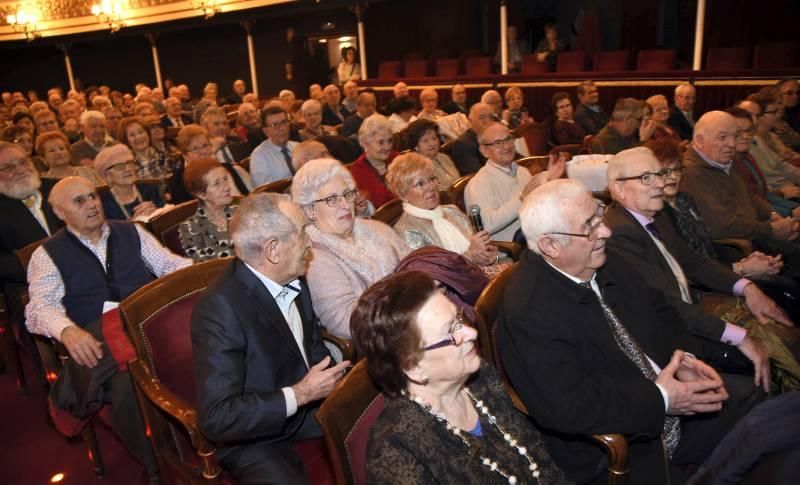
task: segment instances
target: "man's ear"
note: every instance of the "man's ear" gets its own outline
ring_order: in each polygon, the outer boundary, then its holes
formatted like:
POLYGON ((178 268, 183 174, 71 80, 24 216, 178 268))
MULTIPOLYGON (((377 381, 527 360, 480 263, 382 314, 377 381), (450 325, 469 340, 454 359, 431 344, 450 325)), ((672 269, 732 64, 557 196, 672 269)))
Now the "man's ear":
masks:
POLYGON ((610 186, 609 184, 609 189, 614 200, 624 200, 624 193, 622 185, 624 184, 620 181, 614 181, 610 186))
POLYGON ((485 146, 479 141, 478 140, 479 146, 479 150, 482 155, 486 158, 490 158, 488 154, 485 152, 487 151, 485 146))
POLYGON ((273 264, 278 264, 279 262, 278 240, 273 238, 266 241, 262 248, 262 254, 266 260, 273 264))
POLYGON ((555 259, 559 256, 560 252, 560 243, 546 236, 541 236, 537 242, 537 246, 543 256, 546 256, 551 259, 555 259))
POLYGON ((55 205, 51 204, 51 207, 54 213, 61 221, 66 222, 65 220, 65 216, 63 211, 59 205, 55 205))

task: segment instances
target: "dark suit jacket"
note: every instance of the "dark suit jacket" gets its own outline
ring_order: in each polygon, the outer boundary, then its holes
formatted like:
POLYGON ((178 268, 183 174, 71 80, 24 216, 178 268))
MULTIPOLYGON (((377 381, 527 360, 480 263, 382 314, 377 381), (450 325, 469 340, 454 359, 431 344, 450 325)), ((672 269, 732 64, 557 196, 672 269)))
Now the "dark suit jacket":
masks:
POLYGON ((340 130, 340 135, 346 137, 357 137, 358 132, 362 123, 364 119, 360 117, 356 112, 345 119, 340 130))
MULTIPOLYGON (((172 121, 166 114, 161 117, 161 123, 164 128, 168 128, 177 126, 172 121)), ((181 114, 180 116, 185 126, 193 123, 192 119, 188 116, 181 114)))
POLYGON ((461 176, 476 173, 486 163, 486 159, 480 151, 477 136, 474 130, 470 128, 454 141, 451 156, 461 176))
MULTIPOLYGON (((665 467, 661 436, 665 415, 664 402, 659 390, 618 347, 594 292, 568 279, 531 251, 525 251, 502 299, 498 320, 497 345, 505 372, 548 441, 548 448, 557 465, 567 472, 569 479, 583 484, 604 472, 604 453, 585 437, 592 434, 623 433, 630 443, 630 483, 665 483, 665 467)), ((647 355, 663 369, 675 349, 698 351, 679 315, 662 293, 647 285, 641 276, 623 260, 610 258, 597 274, 597 281, 606 301, 647 355)))
POLYGON ((468 116, 469 114, 469 110, 471 105, 468 100, 465 107, 463 107, 455 103, 455 102, 451 100, 444 104, 442 108, 445 113, 450 114, 454 114, 460 112, 468 116))
MULTIPOLYGON (((719 319, 707 313, 698 305, 684 303, 681 299, 680 289, 677 280, 665 259, 645 228, 621 205, 613 202, 606 211, 605 222, 612 231, 612 236, 607 241, 608 246, 641 272, 648 284, 664 292, 680 312, 682 317, 693 334, 715 341, 719 341, 724 330, 724 323, 719 319)), ((669 216, 661 212, 654 218, 656 228, 664 245, 680 265, 688 280, 719 292, 730 294, 739 277, 730 269, 690 248, 678 234, 669 216)))
POLYGON ((691 140, 693 137, 693 128, 680 110, 674 105, 670 109, 670 113, 667 124, 672 127, 683 140, 691 140))
MULTIPOLYGON (((16 256, 15 251, 38 240, 48 237, 47 234, 22 201, 0 195, 0 279, 7 295, 17 292, 26 286, 26 275, 16 256)), ((42 204, 42 209, 51 232, 54 233, 65 224, 55 216, 47 200, 49 193, 56 181, 52 179, 42 179, 40 190, 43 199, 42 204)))
POLYGON ((588 108, 584 105, 579 103, 575 111, 574 116, 575 121, 584 128, 585 131, 589 134, 595 135, 609 122, 609 115, 601 109, 599 112, 595 112, 588 108))
MULTIPOLYGON (((287 418, 285 397, 281 389, 298 383, 308 372, 300 351, 287 323, 274 299, 260 280, 240 260, 235 259, 226 268, 217 280, 199 300, 192 314, 192 340, 194 352, 197 393, 198 422, 204 434, 219 445, 218 455, 222 458, 240 447, 268 442, 287 442, 311 418, 308 405, 300 407, 294 416, 287 418)), ((329 354, 323 342, 306 284, 302 281, 302 291, 294 300, 303 322, 305 352, 312 366, 329 354)))
POLYGON ((332 109, 326 104, 323 106, 322 117, 322 124, 329 126, 336 126, 342 124, 344 120, 349 114, 342 105, 338 105, 336 112, 332 109), (342 116, 341 120, 337 114, 337 113, 342 116))

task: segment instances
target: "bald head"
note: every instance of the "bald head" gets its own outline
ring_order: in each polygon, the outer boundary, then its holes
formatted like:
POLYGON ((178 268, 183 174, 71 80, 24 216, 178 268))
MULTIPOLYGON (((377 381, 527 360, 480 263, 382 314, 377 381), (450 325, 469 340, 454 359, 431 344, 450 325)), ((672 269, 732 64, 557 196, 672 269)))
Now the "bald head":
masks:
POLYGON ((326 146, 320 142, 313 140, 306 140, 296 146, 292 153, 292 164, 295 171, 299 170, 306 162, 317 159, 330 158, 331 156, 326 146))
POLYGON ((693 143, 694 147, 709 159, 718 163, 725 164, 730 163, 734 153, 737 129, 735 118, 731 115, 722 111, 710 111, 702 116, 697 122, 694 129, 693 143))
POLYGON ((685 83, 676 87, 675 91, 674 100, 675 104, 678 108, 680 110, 684 112, 691 112, 694 108, 696 100, 696 89, 690 84, 685 83))
POLYGON ((99 239, 104 221, 104 217, 100 200, 92 183, 82 177, 67 177, 55 184, 48 199, 55 213, 68 227, 82 236, 95 240, 99 239))
POLYGON ((406 96, 409 94, 409 90, 407 84, 401 81, 395 84, 393 88, 393 93, 395 98, 406 96))
POLYGON ((494 90, 487 90, 481 97, 481 103, 487 104, 493 108, 494 113, 498 115, 501 113, 502 109, 503 100, 501 96, 498 91, 494 90))

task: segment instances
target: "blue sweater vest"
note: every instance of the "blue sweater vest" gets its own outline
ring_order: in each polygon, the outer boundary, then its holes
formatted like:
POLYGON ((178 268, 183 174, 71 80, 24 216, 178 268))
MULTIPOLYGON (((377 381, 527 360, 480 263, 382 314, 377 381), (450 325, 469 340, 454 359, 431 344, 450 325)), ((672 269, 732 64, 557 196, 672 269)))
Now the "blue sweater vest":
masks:
POLYGON ((107 221, 110 231, 107 247, 106 268, 102 266, 100 260, 74 235, 64 228, 60 230, 43 245, 59 271, 65 286, 65 294, 62 301, 68 317, 79 326, 83 327, 100 318, 105 300, 119 302, 135 291, 155 278, 144 262, 141 252, 141 242, 136 229, 132 223, 125 222, 107 221))

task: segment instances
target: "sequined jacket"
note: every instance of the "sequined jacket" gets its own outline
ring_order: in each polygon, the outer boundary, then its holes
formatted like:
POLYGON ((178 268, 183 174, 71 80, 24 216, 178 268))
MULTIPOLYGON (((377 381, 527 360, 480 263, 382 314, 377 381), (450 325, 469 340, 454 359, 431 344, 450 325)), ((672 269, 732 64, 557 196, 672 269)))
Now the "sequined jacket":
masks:
MULTIPOLYGON (((207 218, 204 207, 200 206, 195 214, 180 225, 179 230, 180 241, 186 256, 191 257, 195 263, 233 255, 233 243, 229 229, 225 231, 221 231, 207 218)), ((233 205, 225 208, 224 213, 229 225, 232 217, 238 206, 233 205)))
POLYGON ((403 397, 389 400, 371 431, 367 451, 367 483, 376 484, 414 483, 419 484, 455 483, 462 484, 508 484, 509 480, 482 464, 482 455, 497 462, 499 468, 514 475, 518 484, 538 483, 557 484, 568 483, 563 473, 553 462, 539 433, 531 422, 515 410, 505 391, 500 377, 492 367, 483 362, 477 372, 466 385, 477 399, 482 400, 499 425, 527 448, 527 452, 539 469, 539 481, 533 478, 527 459, 510 446, 486 416, 479 414, 483 437, 476 437, 463 433, 470 444, 469 448, 442 423, 415 403, 403 397))
MULTIPOLYGON (((393 227, 400 237, 404 239, 409 246, 413 250, 432 245, 440 247, 444 247, 438 235, 434 230, 432 221, 414 216, 404 212, 393 227)), ((466 238, 470 238, 473 233, 467 216, 455 205, 440 205, 444 215, 444 218, 458 227, 466 238)))

